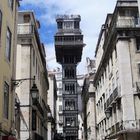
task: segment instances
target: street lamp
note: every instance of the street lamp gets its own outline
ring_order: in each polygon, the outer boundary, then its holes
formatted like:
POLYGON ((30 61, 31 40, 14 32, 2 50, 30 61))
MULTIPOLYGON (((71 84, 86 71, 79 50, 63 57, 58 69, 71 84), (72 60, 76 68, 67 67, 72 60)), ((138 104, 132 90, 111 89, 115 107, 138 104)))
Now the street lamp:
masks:
POLYGON ((47 117, 49 118, 47 119, 52 118, 52 116, 51 112, 48 112, 47 117))
POLYGON ((39 97, 39 92, 35 83, 34 83, 31 89, 30 90, 31 95, 33 100, 37 100, 39 97))
POLYGON ((91 133, 91 127, 89 127, 88 130, 89 136, 91 133))
POLYGON ((111 110, 109 109, 110 110, 106 110, 105 113, 107 119, 109 119, 109 118, 111 115, 111 110))

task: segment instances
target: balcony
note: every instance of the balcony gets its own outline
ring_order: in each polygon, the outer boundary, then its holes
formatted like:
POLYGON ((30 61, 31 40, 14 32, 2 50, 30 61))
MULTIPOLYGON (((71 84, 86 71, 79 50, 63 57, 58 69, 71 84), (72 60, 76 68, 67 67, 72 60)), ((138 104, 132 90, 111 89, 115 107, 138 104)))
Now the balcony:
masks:
POLYGON ((139 93, 140 93, 140 82, 136 82, 136 92, 139 93))
POLYGON ((118 91, 118 87, 116 87, 113 92, 107 100, 105 104, 104 105, 104 110, 106 110, 111 107, 112 104, 115 103, 118 98, 120 98, 119 92, 118 91))
POLYGON ((33 101, 33 105, 35 106, 42 116, 44 116, 44 112, 42 107, 38 100, 34 100, 36 101, 33 101))
POLYGON ((56 33, 76 33, 81 34, 82 31, 79 29, 58 29, 58 32, 56 33))
POLYGON ((126 120, 128 121, 124 121, 118 122, 114 125, 108 129, 105 131, 107 131, 107 135, 106 138, 112 139, 110 138, 115 138, 120 134, 127 133, 127 132, 131 133, 136 132, 140 132, 140 120, 126 120))
POLYGON ((63 113, 66 114, 78 114, 78 109, 74 109, 76 110, 63 110, 63 113))
POLYGON ((65 98, 65 97, 68 98, 77 97, 78 95, 73 91, 64 91, 62 96, 65 98))
POLYGON ((118 19, 116 25, 117 28, 134 28, 139 27, 140 29, 140 18, 120 18, 122 19, 118 19))
POLYGON ((63 114, 63 111, 61 110, 60 109, 58 113, 60 114, 63 114))
POLYGON ((71 46, 79 45, 83 45, 83 41, 55 41, 55 45, 60 46, 66 46, 69 45, 67 46, 73 45, 71 46))
POLYGON ((58 121, 59 125, 63 125, 63 121, 61 120, 58 121))
POLYGON ((130 28, 131 29, 136 28, 140 28, 140 18, 121 18, 119 19, 120 18, 112 20, 110 25, 107 30, 106 34, 106 38, 107 38, 104 43, 103 49, 104 47, 104 49, 108 47, 106 46, 108 46, 110 42, 112 42, 111 40, 114 35, 115 35, 116 29, 119 30, 117 29, 121 29, 125 30, 126 27, 126 29, 130 28))
POLYGON ((109 80, 112 78, 113 74, 111 71, 109 74, 109 80))
POLYGON ((30 34, 34 33, 34 26, 29 24, 18 24, 17 30, 17 34, 30 34))

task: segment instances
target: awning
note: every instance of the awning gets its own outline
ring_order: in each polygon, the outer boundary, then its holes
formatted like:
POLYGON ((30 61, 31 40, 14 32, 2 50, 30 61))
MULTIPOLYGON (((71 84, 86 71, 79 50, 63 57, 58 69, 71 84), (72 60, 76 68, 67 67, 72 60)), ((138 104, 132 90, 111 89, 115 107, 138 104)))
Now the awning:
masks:
POLYGON ((15 137, 11 136, 2 136, 2 140, 17 140, 15 137))

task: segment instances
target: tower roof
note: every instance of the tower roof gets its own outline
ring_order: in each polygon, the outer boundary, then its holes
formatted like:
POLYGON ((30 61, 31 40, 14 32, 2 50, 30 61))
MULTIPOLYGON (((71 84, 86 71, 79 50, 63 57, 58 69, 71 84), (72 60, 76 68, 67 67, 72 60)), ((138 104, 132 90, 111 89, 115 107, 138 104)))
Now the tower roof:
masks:
POLYGON ((79 15, 57 15, 56 17, 56 21, 59 20, 79 20, 80 21, 81 20, 81 16, 79 15))

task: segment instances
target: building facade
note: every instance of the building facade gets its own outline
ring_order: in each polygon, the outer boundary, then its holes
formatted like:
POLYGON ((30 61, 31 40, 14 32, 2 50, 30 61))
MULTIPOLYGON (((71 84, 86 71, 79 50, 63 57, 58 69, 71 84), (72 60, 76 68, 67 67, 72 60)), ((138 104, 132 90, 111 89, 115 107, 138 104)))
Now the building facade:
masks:
POLYGON ((57 134, 59 138, 59 139, 63 139, 63 110, 62 106, 63 108, 62 100, 63 102, 62 97, 62 70, 59 68, 57 68, 54 73, 55 73, 56 80, 57 84, 57 102, 56 109, 57 107, 56 112, 56 122, 57 134))
POLYGON ((93 84, 95 73, 95 60, 91 60, 90 58, 87 58, 87 75, 85 75, 85 77, 83 85, 81 97, 82 97, 82 111, 83 127, 83 140, 97 140, 96 135, 96 109, 95 92, 95 88, 93 84))
POLYGON ((0 62, 1 66, 0 71, 0 115, 0 132, 1 130, 0 136, 0 140, 5 139, 7 140, 11 138, 16 136, 15 128, 14 111, 14 97, 15 93, 13 88, 12 81, 15 77, 15 60, 16 44, 16 40, 17 36, 16 32, 17 24, 17 12, 18 4, 19 4, 17 0, 1 0, 0 3, 0 62))
POLYGON ((77 86, 76 69, 77 65, 81 60, 82 51, 84 46, 83 40, 83 36, 80 29, 80 20, 81 20, 79 15, 75 15, 67 16, 69 15, 66 15, 62 16, 57 16, 56 20, 58 29, 56 34, 55 37, 55 46, 56 56, 57 62, 61 64, 62 66, 62 86, 63 106, 63 133, 64 139, 69 140, 77 140, 78 138, 78 101, 77 86))
POLYGON ((140 93, 139 89, 140 85, 140 52, 140 29, 138 9, 137 2, 136 0, 118 0, 113 14, 108 14, 104 25, 102 26, 98 41, 96 50, 95 54, 96 58, 96 67, 97 71, 94 79, 94 83, 96 88, 96 99, 97 121, 97 139, 100 140, 106 139, 129 140, 136 140, 140 139, 140 113, 139 109, 140 103, 139 93, 140 93))
POLYGON ((21 113, 24 119, 21 119, 20 130, 20 140, 27 140, 25 139, 32 140, 47 140, 47 111, 48 113, 47 97, 49 85, 48 82, 48 73, 47 75, 45 56, 46 56, 44 46, 40 41, 39 35, 38 33, 38 29, 40 26, 39 22, 35 19, 34 13, 30 11, 22 11, 18 13, 18 26, 17 31, 18 35, 17 44, 16 74, 15 87, 16 85, 16 92, 20 101, 20 107, 21 113), (36 91, 37 93, 33 95, 32 93, 35 93, 36 91))
POLYGON ((56 109, 57 93, 57 85, 56 81, 55 74, 51 72, 50 71, 48 76, 49 80, 49 84, 48 97, 48 103, 50 110, 50 114, 52 115, 48 116, 49 121, 48 119, 48 140, 53 140, 55 136, 56 132, 56 109))
POLYGON ((140 0, 138 0, 138 5, 139 13, 140 15, 140 0))

